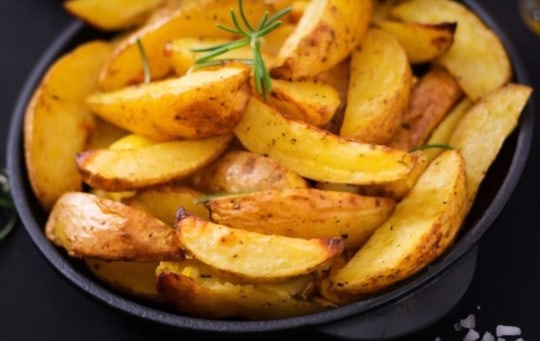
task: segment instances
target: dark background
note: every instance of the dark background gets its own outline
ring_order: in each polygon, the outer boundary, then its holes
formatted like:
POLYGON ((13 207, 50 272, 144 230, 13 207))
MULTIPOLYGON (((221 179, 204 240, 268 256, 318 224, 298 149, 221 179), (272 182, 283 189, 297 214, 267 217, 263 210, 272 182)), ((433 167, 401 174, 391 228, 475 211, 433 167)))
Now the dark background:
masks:
MULTIPOLYGON (((540 207, 536 195, 540 187, 537 177, 540 172, 539 139, 536 133, 529 160, 522 179, 498 220, 480 241, 477 268, 472 282, 464 297, 438 322, 422 331, 399 340, 458 340, 462 340, 465 332, 454 330, 454 324, 473 313, 476 318, 476 330, 482 335, 485 331, 495 334, 495 327, 500 324, 519 326, 522 330, 522 338, 529 341, 540 340, 540 234, 537 216, 540 207)), ((32 242, 22 226, 18 225, 9 237, 0 242, 0 340, 124 340, 175 339, 183 337, 180 333, 133 318, 93 300, 62 278, 46 261, 32 242)), ((61 7, 61 1, 29 0, 0 0, 0 166, 4 165, 7 128, 15 101, 27 76, 38 59, 54 38, 72 19, 61 7)), ((529 73, 532 85, 536 90, 533 94, 538 109, 540 105, 540 39, 532 35, 519 20, 516 2, 512 0, 489 1, 479 0, 488 13, 499 23, 519 52, 529 73)), ((540 119, 536 118, 535 132, 539 131, 540 119)), ((516 340, 514 336, 505 340, 516 340)))

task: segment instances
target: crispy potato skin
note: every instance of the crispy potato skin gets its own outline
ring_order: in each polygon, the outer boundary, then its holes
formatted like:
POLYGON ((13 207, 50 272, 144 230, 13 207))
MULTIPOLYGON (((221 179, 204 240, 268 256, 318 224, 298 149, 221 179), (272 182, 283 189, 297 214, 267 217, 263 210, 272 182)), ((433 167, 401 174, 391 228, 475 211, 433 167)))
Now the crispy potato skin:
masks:
POLYGON ((308 187, 307 181, 275 160, 255 153, 241 150, 231 150, 208 166, 194 174, 189 181, 194 187, 208 193, 218 194, 219 193, 237 193, 271 189, 300 188, 304 188, 308 187))
POLYGON ((435 128, 452 109, 463 96, 463 92, 457 80, 447 71, 443 68, 436 67, 432 69, 420 78, 413 88, 412 91, 408 108, 404 114, 402 123, 400 128, 388 143, 388 145, 405 150, 413 150, 426 142, 435 128))
POLYGON ((312 77, 335 66, 347 56, 363 38, 369 26, 373 9, 373 0, 363 0, 352 1, 344 0, 321 0, 308 3, 295 31, 285 42, 276 58, 275 65, 271 72, 274 77, 283 79, 298 80, 312 77))
POLYGON ((217 223, 257 232, 310 239, 315 238, 343 238, 345 248, 353 248, 360 247, 377 227, 385 221, 393 212, 396 201, 390 198, 361 196, 353 193, 326 191, 313 188, 297 189, 270 190, 237 195, 212 198, 206 202, 212 220, 217 223))
POLYGON ((465 172, 465 164, 459 152, 455 150, 448 150, 439 155, 428 167, 409 194, 397 205, 394 213, 383 225, 378 228, 362 248, 340 269, 330 278, 333 290, 340 292, 355 294, 372 294, 384 289, 416 273, 444 252, 452 244, 465 216, 467 198, 465 172))
POLYGON ((42 207, 46 210, 50 210, 54 203, 64 192, 82 190, 82 179, 74 162, 74 155, 85 149, 91 132, 95 124, 93 115, 85 105, 85 98, 97 89, 97 78, 96 74, 112 50, 111 44, 104 41, 89 41, 65 54, 51 65, 32 96, 24 114, 24 154, 30 182, 33 190, 42 207))
POLYGON ((184 256, 184 252, 176 237, 173 229, 161 221, 143 212, 115 201, 104 199, 88 193, 78 192, 67 192, 55 204, 46 223, 45 229, 46 237, 55 244, 64 248, 71 257, 90 257, 107 260, 144 261, 173 260, 181 260, 184 256))

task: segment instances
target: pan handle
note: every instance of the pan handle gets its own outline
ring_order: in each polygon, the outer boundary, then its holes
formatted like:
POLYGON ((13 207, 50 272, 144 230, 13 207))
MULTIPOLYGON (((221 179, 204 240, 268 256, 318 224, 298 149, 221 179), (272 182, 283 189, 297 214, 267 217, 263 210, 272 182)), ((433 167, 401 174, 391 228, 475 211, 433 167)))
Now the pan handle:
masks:
POLYGON ((446 271, 417 290, 392 303, 359 315, 318 327, 319 332, 342 339, 367 341, 382 340, 387 340, 405 336, 427 327, 443 317, 463 296, 471 283, 476 267, 478 245, 471 250, 446 271))

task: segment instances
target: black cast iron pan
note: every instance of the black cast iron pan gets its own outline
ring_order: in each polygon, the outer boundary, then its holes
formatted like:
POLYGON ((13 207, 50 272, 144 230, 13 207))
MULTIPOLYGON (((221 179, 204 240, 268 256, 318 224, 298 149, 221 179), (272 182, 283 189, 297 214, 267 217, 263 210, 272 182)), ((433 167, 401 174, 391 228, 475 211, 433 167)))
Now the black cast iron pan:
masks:
MULTIPOLYGON (((211 320, 190 317, 165 307, 123 296, 96 281, 80 262, 67 256, 48 241, 43 232, 46 216, 34 196, 27 178, 23 149, 22 123, 26 106, 33 92, 50 64, 59 56, 83 41, 93 38, 104 37, 102 33, 93 30, 74 20, 50 46, 33 69, 22 90, 12 116, 7 145, 7 168, 11 183, 13 199, 23 224, 37 247, 53 267, 70 282, 86 294, 118 310, 144 320, 177 329, 181 332, 225 338, 232 337, 236 338, 257 335, 273 335, 317 330, 322 333, 348 339, 367 340, 380 340, 398 337, 414 332, 436 321, 452 308, 466 291, 474 273, 478 241, 495 221, 509 199, 520 178, 528 158, 534 127, 534 104, 531 99, 523 112, 517 129, 506 141, 498 157, 483 182, 474 206, 469 214, 463 230, 452 248, 422 271, 390 290, 368 299, 324 312, 292 318, 265 321, 211 320)), ((527 74, 519 55, 501 27, 491 19, 483 9, 472 0, 466 0, 465 4, 472 8, 500 37, 512 60, 516 83, 529 84, 527 74)))

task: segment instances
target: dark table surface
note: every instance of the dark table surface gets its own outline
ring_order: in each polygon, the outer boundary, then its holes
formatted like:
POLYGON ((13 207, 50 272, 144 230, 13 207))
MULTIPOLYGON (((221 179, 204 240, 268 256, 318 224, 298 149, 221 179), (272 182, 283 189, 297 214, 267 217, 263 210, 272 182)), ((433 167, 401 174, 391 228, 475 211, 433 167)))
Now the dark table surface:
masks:
MULTIPOLYGON (((479 245, 477 265, 472 282, 464 296, 449 312, 433 325, 399 340, 462 340, 466 330, 456 331, 454 325, 473 313, 476 320, 476 329, 482 336, 486 331, 495 334, 496 326, 501 324, 521 327, 523 341, 540 340, 540 233, 537 217, 540 201, 535 197, 540 189, 538 178, 540 172, 540 139, 536 133, 529 160, 520 183, 499 218, 483 237, 479 245)), ((138 340, 182 338, 181 333, 136 319, 91 299, 60 276, 39 252, 22 226, 18 225, 6 239, 0 241, 0 340, 138 340)), ((4 163, 7 128, 16 98, 32 67, 54 38, 73 19, 60 7, 61 1, 31 0, 0 0, 0 144, 0 166, 4 163)), ((540 106, 540 39, 532 35, 520 21, 514 0, 478 1, 504 30, 521 55, 530 76, 532 85, 536 90, 533 95, 538 110, 540 106)), ((535 132, 539 131, 540 119, 536 118, 535 132)), ((516 336, 505 340, 517 340, 516 336)), ((310 332, 309 337, 318 336, 310 332)))

